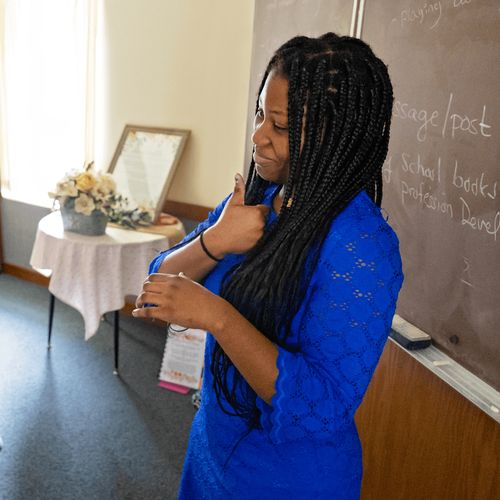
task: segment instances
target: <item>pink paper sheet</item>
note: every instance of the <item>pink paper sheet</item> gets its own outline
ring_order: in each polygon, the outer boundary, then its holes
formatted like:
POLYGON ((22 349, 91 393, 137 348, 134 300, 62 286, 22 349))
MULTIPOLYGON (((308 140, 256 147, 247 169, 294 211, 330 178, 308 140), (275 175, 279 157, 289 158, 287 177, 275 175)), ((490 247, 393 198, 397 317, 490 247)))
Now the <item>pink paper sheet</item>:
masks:
POLYGON ((159 386, 178 393, 184 394, 188 394, 190 390, 190 388, 176 384, 168 382, 162 381, 160 381, 158 385, 159 386))

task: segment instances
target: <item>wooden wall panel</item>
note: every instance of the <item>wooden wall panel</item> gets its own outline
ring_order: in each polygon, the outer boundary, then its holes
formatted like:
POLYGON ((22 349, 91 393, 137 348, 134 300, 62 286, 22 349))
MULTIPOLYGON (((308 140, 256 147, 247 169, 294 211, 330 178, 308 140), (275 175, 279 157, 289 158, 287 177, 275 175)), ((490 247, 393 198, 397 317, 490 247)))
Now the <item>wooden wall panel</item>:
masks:
POLYGON ((366 500, 397 500, 402 499, 421 500, 494 500, 500 498, 500 426, 493 420, 413 358, 390 339, 387 344, 366 395, 356 415, 356 421, 363 448, 364 476, 361 499, 366 500))

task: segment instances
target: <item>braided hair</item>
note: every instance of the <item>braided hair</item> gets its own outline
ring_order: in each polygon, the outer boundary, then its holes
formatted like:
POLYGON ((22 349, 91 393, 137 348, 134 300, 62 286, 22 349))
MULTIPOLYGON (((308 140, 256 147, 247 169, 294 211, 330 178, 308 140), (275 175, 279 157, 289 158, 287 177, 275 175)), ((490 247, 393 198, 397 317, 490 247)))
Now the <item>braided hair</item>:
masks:
MULTIPOLYGON (((356 38, 327 33, 317 38, 298 36, 283 44, 274 54, 267 67, 259 89, 260 94, 271 71, 288 80, 288 125, 290 166, 281 209, 277 218, 243 260, 228 271, 223 278, 220 295, 228 301, 264 335, 277 345, 293 351, 295 347, 288 342, 293 318, 299 309, 318 259, 321 246, 334 219, 360 191, 365 190, 379 208, 382 200, 382 168, 388 148, 393 99, 392 87, 386 65, 374 55, 369 45, 356 38)), ((217 342, 210 363, 217 400, 223 412, 249 420, 251 427, 258 426, 259 416, 255 394, 217 342)), ((260 203, 270 183, 258 176, 252 159, 246 184, 245 204, 252 205, 260 203)))

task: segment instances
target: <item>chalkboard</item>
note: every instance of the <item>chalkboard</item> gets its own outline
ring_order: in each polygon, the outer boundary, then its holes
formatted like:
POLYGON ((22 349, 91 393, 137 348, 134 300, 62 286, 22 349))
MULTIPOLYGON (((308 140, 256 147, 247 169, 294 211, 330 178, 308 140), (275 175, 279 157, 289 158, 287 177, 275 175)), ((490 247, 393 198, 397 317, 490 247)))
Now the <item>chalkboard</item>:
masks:
POLYGON ((253 41, 248 114, 246 148, 246 165, 250 162, 252 151, 251 135, 253 128, 253 122, 258 89, 267 65, 274 51, 286 41, 297 35, 316 36, 332 31, 340 35, 349 35, 352 31, 353 10, 358 1, 348 0, 255 0, 253 41))
POLYGON ((389 152, 384 167, 384 195, 382 206, 389 216, 389 222, 399 236, 405 281, 399 297, 397 312, 401 317, 429 334, 437 347, 496 389, 500 391, 500 87, 500 4, 495 0, 385 1, 366 0, 363 13, 361 36, 388 66, 395 94, 389 152))

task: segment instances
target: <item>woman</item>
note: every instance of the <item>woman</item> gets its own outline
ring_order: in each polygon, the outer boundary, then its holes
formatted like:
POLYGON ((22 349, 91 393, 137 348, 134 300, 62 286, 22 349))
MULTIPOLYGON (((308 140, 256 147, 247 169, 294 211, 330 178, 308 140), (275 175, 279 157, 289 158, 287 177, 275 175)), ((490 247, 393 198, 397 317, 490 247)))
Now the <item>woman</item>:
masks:
POLYGON ((253 134, 254 152, 246 185, 237 173, 234 190, 189 236, 154 260, 133 315, 208 330, 201 404, 193 422, 180 490, 181 499, 256 498, 266 499, 359 498, 362 475, 362 456, 354 415, 362 400, 387 338, 403 278, 398 238, 381 214, 382 166, 387 153, 393 97, 387 69, 366 44, 354 38, 328 33, 318 38, 296 37, 281 46, 268 64, 259 92, 253 134))

